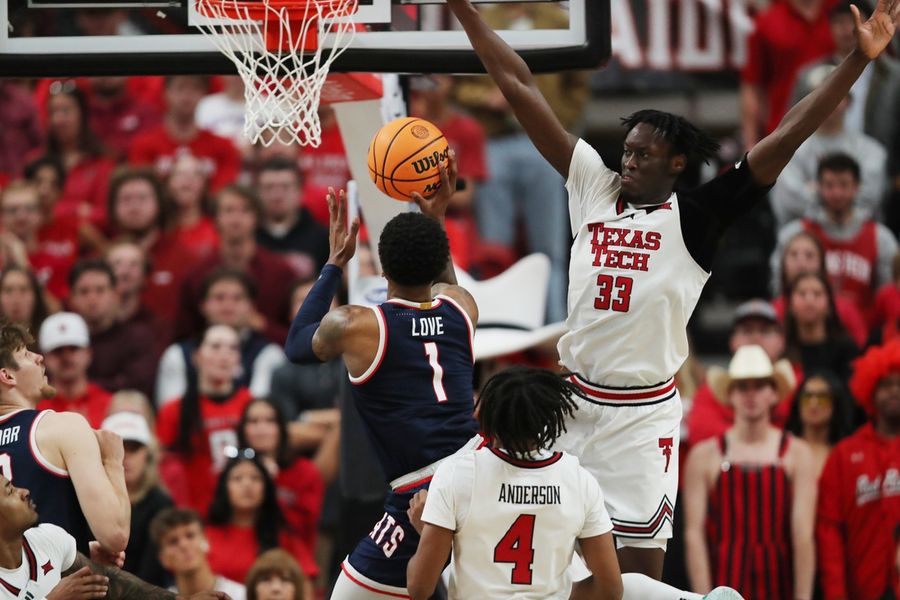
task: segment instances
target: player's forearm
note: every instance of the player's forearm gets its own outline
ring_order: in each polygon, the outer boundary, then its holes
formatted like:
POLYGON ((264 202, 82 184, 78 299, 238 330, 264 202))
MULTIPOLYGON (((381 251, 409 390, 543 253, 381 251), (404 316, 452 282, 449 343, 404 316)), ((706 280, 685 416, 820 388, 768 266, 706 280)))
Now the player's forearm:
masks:
POLYGON ((103 465, 105 473, 114 493, 109 499, 109 506, 103 507, 103 511, 97 511, 97 517, 93 520, 100 521, 98 529, 103 533, 94 531, 94 523, 91 523, 91 527, 102 547, 106 550, 113 553, 124 551, 129 539, 131 515, 131 504, 125 481, 123 464, 104 460, 103 465))
POLYGON ((515 96, 534 86, 533 76, 524 60, 497 34, 486 24, 477 10, 468 0, 448 0, 448 4, 465 30, 476 53, 484 65, 488 73, 515 110, 515 96))
POLYGON ((422 560, 418 553, 412 557, 408 564, 407 573, 407 591, 412 600, 428 600, 434 593, 441 570, 437 570, 437 576, 432 577, 425 571, 436 571, 433 569, 428 569, 426 565, 421 565, 422 560))
POLYGON ((82 554, 78 553, 74 562, 70 569, 63 574, 67 575, 73 573, 86 566, 90 568, 93 573, 103 575, 108 578, 108 591, 105 597, 110 600, 129 600, 139 598, 143 600, 176 600, 176 594, 142 581, 133 575, 118 568, 94 563, 82 554))

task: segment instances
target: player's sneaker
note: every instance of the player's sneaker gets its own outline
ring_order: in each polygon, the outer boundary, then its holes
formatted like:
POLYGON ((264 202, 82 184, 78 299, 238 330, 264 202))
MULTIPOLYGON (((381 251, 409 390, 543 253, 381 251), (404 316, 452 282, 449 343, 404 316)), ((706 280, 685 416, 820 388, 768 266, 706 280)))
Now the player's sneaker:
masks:
POLYGON ((744 598, 735 590, 729 587, 722 586, 714 589, 708 594, 704 596, 704 600, 744 600, 744 598))

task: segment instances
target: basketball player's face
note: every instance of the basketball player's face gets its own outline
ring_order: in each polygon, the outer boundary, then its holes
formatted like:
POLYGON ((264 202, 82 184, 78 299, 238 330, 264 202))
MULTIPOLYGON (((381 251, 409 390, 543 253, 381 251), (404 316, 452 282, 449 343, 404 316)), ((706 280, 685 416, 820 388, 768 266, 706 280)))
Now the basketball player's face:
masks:
POLYGON ((36 508, 27 490, 13 486, 11 482, 0 474, 0 513, 4 523, 11 531, 20 533, 33 526, 37 523, 38 519, 36 508))
POLYGON ((227 483, 227 488, 230 502, 233 512, 240 513, 252 512, 258 510, 263 503, 264 495, 264 484, 263 477, 258 468, 252 462, 244 461, 234 467, 229 473, 227 483))
POLYGON ((671 194, 673 183, 684 167, 684 155, 670 156, 671 148, 669 144, 656 136, 654 129, 651 125, 641 122, 629 131, 624 142, 624 149, 621 161, 621 194, 627 201, 637 204, 649 204, 662 202, 671 194))
POLYGON ((283 578, 277 574, 272 574, 256 584, 256 595, 259 600, 291 600, 295 598, 296 590, 295 586, 293 582, 283 578))
POLYGON ((35 403, 42 399, 51 398, 55 395, 55 389, 49 385, 45 369, 43 356, 33 352, 24 347, 14 352, 14 358, 19 367, 17 370, 5 369, 7 375, 15 378, 15 387, 25 398, 35 403))

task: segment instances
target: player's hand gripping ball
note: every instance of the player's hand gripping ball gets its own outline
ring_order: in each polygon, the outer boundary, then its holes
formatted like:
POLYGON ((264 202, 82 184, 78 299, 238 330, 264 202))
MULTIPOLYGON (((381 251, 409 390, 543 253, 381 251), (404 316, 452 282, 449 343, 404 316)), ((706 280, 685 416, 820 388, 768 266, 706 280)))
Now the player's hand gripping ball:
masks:
POLYGON ((387 124, 377 132, 370 145, 368 153, 368 168, 370 176, 377 187, 387 195, 399 201, 412 201, 412 192, 417 192, 427 199, 433 196, 441 186, 439 164, 447 161, 449 152, 448 142, 440 130, 430 122, 417 118, 408 117, 395 120, 387 124))

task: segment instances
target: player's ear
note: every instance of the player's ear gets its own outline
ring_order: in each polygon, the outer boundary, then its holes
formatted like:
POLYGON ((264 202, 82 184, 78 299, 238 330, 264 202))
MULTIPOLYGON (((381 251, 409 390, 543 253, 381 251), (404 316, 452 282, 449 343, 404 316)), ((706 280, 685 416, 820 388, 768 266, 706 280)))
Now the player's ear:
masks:
POLYGON ((687 157, 683 154, 675 154, 670 160, 670 170, 672 175, 677 177, 679 175, 685 170, 687 162, 687 157))
POLYGON ((15 377, 11 369, 6 368, 2 368, 0 371, 0 383, 7 385, 11 387, 15 386, 15 377))

